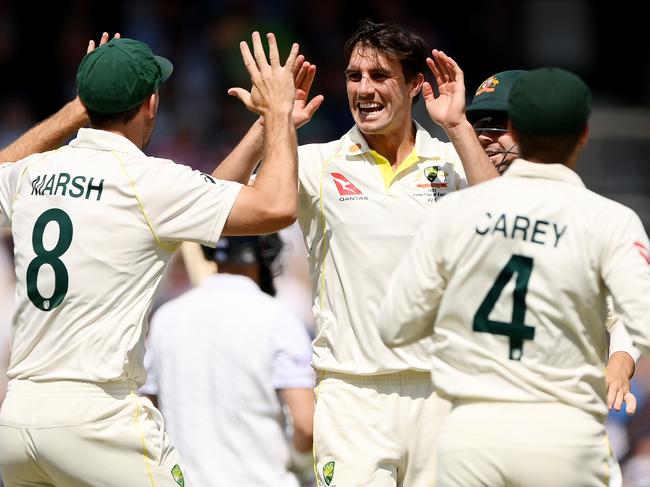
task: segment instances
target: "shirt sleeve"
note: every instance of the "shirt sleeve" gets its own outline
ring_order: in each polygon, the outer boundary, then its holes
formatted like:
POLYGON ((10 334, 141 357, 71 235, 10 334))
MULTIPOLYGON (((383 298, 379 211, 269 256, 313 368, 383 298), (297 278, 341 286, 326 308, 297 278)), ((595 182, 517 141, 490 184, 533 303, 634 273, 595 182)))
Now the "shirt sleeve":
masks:
POLYGON ((310 389, 314 387, 315 376, 311 363, 311 341, 304 325, 289 309, 282 306, 275 320, 273 338, 273 361, 271 378, 274 389, 304 388, 310 389))
POLYGON ((11 221, 13 202, 15 195, 16 188, 19 172, 19 165, 12 163, 2 163, 0 166, 0 227, 7 227, 11 225, 11 221))
POLYGON ((320 170, 323 166, 319 152, 312 146, 301 146, 298 148, 299 168, 299 182, 298 195, 299 199, 298 210, 298 223, 304 236, 307 249, 311 251, 312 245, 318 232, 318 216, 319 214, 318 207, 320 199, 319 190, 320 170))
POLYGON ((143 179, 143 205, 155 233, 160 240, 170 242, 191 241, 214 246, 219 238, 229 214, 243 185, 234 182, 219 180, 208 175, 171 161, 158 159, 158 164, 154 164, 143 179))
POLYGON ((414 238, 413 242, 392 276, 386 293, 387 297, 380 308, 378 320, 381 338, 388 346, 399 346, 409 344, 433 333, 433 325, 446 285, 441 257, 444 253, 441 246, 437 241, 440 233, 438 219, 441 205, 435 205, 430 217, 423 225, 414 238))
POLYGON ((618 315, 614 312, 614 305, 611 296, 607 296, 607 317, 606 324, 609 335, 609 357, 611 357, 614 353, 622 351, 627 353, 632 357, 635 362, 640 358, 640 350, 634 347, 632 339, 622 322, 618 319, 618 315))
POLYGON ((606 220, 612 226, 603 233, 608 240, 604 243, 601 265, 603 279, 613 299, 614 307, 630 335, 635 346, 639 347, 643 352, 650 353, 650 244, 639 217, 631 210, 625 207, 625 213, 614 215, 606 215, 606 220))
POLYGON ((140 394, 151 395, 158 395, 159 390, 154 363, 155 348, 154 350, 153 340, 148 340, 144 360, 144 364, 147 376, 146 381, 139 390, 140 394))

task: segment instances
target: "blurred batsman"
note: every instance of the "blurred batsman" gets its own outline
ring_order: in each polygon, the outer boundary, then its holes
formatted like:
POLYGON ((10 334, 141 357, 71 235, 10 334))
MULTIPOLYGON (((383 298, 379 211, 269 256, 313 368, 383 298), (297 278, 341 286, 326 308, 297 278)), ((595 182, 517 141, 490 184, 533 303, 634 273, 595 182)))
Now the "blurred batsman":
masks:
POLYGON ((184 479, 178 455, 167 439, 159 411, 134 393, 145 380, 143 357, 148 314, 166 265, 183 240, 215 246, 221 234, 264 234, 282 228, 295 220, 297 200, 296 136, 291 114, 295 93, 293 73, 298 47, 294 44, 285 64, 281 65, 274 35, 268 34, 269 54, 268 61, 258 32, 253 34, 253 53, 245 41, 240 44, 243 60, 252 82, 252 91, 241 90, 241 98, 247 107, 265 116, 265 149, 267 162, 252 186, 221 181, 169 160, 146 156, 142 151, 151 138, 158 112, 159 90, 172 73, 172 64, 135 39, 115 38, 84 56, 77 71, 77 91, 90 119, 90 128, 81 128, 73 142, 55 151, 35 154, 14 164, 0 165, 0 225, 11 226, 15 247, 16 309, 12 327, 8 393, 0 411, 0 466, 7 486, 120 486, 133 485, 184 486, 184 479))
POLYGON ((453 407, 440 429, 436 482, 439 487, 508 486, 607 486, 611 453, 604 426, 608 399, 604 373, 607 356, 607 296, 612 295, 614 306, 637 346, 646 353, 650 351, 650 245, 640 219, 632 210, 587 190, 574 170, 588 138, 588 119, 591 107, 591 91, 579 77, 558 68, 544 68, 520 74, 512 86, 507 107, 511 135, 521 155, 501 177, 447 197, 435 207, 391 279, 388 296, 379 313, 381 339, 396 347, 433 334, 432 379, 441 396, 451 400, 453 407), (443 221, 448 226, 445 234, 434 231, 443 221), (450 223, 448 214, 457 215, 450 223))
POLYGON ((304 324, 281 302, 273 298, 275 291, 273 280, 283 243, 276 233, 259 237, 223 237, 214 249, 202 246, 204 262, 212 271, 197 287, 162 306, 153 316, 147 349, 148 380, 142 392, 156 395, 172 441, 177 448, 186 468, 186 480, 197 486, 226 485, 246 487, 277 486, 298 486, 298 478, 306 480, 313 476, 312 453, 313 395, 314 373, 311 367, 311 343, 304 324), (287 425, 293 432, 291 438, 287 434, 287 425))

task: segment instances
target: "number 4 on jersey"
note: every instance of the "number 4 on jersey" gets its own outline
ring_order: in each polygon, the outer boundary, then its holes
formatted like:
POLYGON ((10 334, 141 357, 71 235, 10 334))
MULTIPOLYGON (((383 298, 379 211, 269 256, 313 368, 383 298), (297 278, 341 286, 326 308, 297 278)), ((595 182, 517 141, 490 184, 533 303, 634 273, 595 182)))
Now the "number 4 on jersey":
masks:
POLYGON ((500 273, 481 304, 474 317, 473 324, 473 330, 475 331, 507 336, 510 338, 509 358, 513 360, 520 360, 523 352, 523 340, 533 340, 535 333, 535 328, 524 324, 526 308, 525 304, 529 281, 533 266, 533 258, 517 255, 513 255, 500 273), (513 297, 512 321, 508 323, 490 320, 489 316, 505 287, 515 273, 517 275, 513 297))

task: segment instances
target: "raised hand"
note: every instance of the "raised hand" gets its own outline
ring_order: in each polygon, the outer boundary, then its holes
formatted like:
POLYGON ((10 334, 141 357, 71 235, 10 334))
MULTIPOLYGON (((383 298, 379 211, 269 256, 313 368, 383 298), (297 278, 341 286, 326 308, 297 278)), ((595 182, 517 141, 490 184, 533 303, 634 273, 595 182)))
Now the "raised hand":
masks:
MULTIPOLYGON (((101 36, 99 44, 100 46, 107 43, 109 40, 109 35, 106 31, 101 36)), ((92 52, 95 48, 96 46, 95 41, 91 39, 89 42, 87 49, 87 53, 88 53, 92 52)), ((119 38, 121 37, 120 33, 115 33, 114 38, 119 38)))
POLYGON ((440 96, 435 97, 431 84, 426 81, 423 85, 423 96, 427 111, 434 122, 444 128, 452 128, 466 121, 465 110, 465 88, 463 72, 455 61, 443 52, 433 49, 431 58, 427 58, 427 63, 435 78, 440 96))
POLYGON ((279 54, 275 37, 273 33, 268 33, 267 37, 269 48, 269 56, 267 60, 259 33, 255 31, 252 35, 253 55, 246 41, 240 42, 240 48, 244 64, 251 78, 252 86, 250 91, 240 88, 232 88, 228 90, 229 94, 240 99, 248 109, 261 115, 267 115, 274 111, 285 111, 292 113, 295 97, 294 72, 299 46, 295 42, 284 65, 280 65, 279 54))
POLYGON ((316 72, 316 65, 309 63, 303 55, 299 55, 294 66, 294 82, 296 90, 292 115, 295 126, 297 128, 309 122, 315 112, 320 106, 324 99, 324 95, 317 95, 311 101, 307 102, 310 90, 314 80, 316 72))

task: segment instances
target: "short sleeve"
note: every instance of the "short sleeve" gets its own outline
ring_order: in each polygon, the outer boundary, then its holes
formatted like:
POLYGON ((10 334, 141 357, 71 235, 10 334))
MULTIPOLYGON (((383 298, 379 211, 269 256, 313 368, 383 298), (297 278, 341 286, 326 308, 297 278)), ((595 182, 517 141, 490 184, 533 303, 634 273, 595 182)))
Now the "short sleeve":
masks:
POLYGON ((273 345, 272 384, 275 389, 302 388, 313 389, 315 381, 315 375, 311 365, 311 341, 304 325, 288 308, 282 306, 275 320, 272 347, 273 345))
POLYGON ((158 238, 162 241, 191 241, 214 246, 219 238, 229 214, 242 187, 239 183, 215 179, 211 176, 182 165, 165 160, 157 160, 159 164, 154 164, 140 183, 144 209, 158 238))
POLYGON ((11 222, 12 209, 19 172, 20 170, 18 165, 11 163, 0 164, 0 227, 5 227, 10 226, 11 222))

